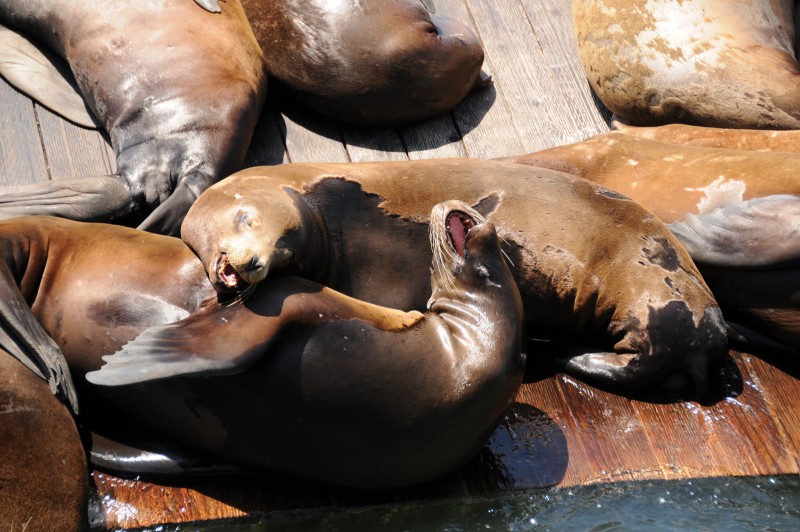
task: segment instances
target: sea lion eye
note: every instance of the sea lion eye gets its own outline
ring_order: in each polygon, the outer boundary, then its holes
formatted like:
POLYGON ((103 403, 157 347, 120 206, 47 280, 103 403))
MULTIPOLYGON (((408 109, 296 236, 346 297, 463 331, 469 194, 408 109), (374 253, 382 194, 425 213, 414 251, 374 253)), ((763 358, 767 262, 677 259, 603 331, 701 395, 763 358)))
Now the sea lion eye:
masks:
POLYGON ((252 227, 251 219, 248 213, 244 212, 239 212, 236 218, 236 224, 239 229, 248 228, 252 227))

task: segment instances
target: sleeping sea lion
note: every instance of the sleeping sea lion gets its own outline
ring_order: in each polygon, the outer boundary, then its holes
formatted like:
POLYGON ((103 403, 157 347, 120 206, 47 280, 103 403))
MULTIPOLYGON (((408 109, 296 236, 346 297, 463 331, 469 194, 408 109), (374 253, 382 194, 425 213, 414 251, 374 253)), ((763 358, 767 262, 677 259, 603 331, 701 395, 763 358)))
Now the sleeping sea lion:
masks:
POLYGON ((83 97, 108 133, 117 157, 118 175, 53 181, 45 183, 0 188, 0 217, 33 214, 47 214, 87 221, 112 220, 130 216, 139 220, 149 214, 140 227, 153 231, 177 234, 183 216, 196 196, 207 186, 240 167, 255 126, 266 91, 266 76, 263 56, 238 0, 225 1, 220 14, 212 14, 189 1, 136 2, 131 0, 115 0, 98 9, 96 3, 82 0, 65 4, 49 0, 4 0, 0 5, 0 23, 37 40, 67 60, 83 97))
POLYGON ((692 256, 728 319, 753 330, 744 335, 752 343, 765 343, 751 333, 759 331, 795 349, 800 349, 800 308, 797 284, 800 279, 800 243, 797 238, 800 227, 800 178, 797 174, 800 154, 786 152, 752 151, 670 144, 619 133, 609 133, 585 141, 505 160, 566 172, 583 177, 634 199, 664 221, 692 256))
POLYGON ((220 305, 199 261, 180 240, 106 224, 85 224, 53 218, 20 218, 0 223, 0 239, 12 256, 7 262, 18 270, 26 304, 21 310, 32 314, 57 343, 68 360, 80 393, 83 424, 94 431, 121 424, 132 439, 144 434, 210 454, 213 458, 251 469, 277 470, 336 483, 373 487, 421 482, 444 474, 472 456, 486 440, 519 387, 525 364, 522 337, 522 310, 517 289, 502 257, 494 228, 463 204, 449 203, 436 208, 432 243, 440 252, 434 267, 432 301, 428 313, 405 312, 361 302, 302 278, 286 277, 262 284, 244 298, 220 305), (101 387, 86 382, 83 375, 102 366, 101 356, 110 355, 138 335, 91 380, 108 383, 144 381, 134 386, 101 387), (174 325, 141 331, 183 319, 174 325))
POLYGON ((628 125, 618 121, 613 121, 612 126, 616 131, 629 135, 667 143, 710 148, 725 148, 756 151, 782 151, 796 153, 800 152, 800 130, 765 130, 718 128, 677 124, 669 124, 661 126, 642 127, 628 125))
POLYGON ((434 204, 451 196, 462 198, 498 226, 524 301, 528 333, 567 341, 566 369, 588 381, 620 391, 640 391, 656 385, 704 390, 709 367, 727 354, 725 324, 714 300, 689 257, 662 223, 629 199, 581 179, 561 173, 514 164, 466 159, 444 159, 393 163, 325 164, 291 164, 243 170, 201 194, 182 225, 182 238, 198 255, 215 285, 221 289, 256 283, 275 271, 297 273, 362 300, 401 309, 423 309, 428 293, 426 283, 409 274, 431 262, 427 239, 427 214, 434 204))
POLYGON ((429 13, 430 0, 263 0, 241 0, 264 54, 269 73, 286 85, 299 100, 321 113, 347 122, 375 126, 393 126, 421 120, 448 111, 476 86, 487 83, 480 75, 484 54, 480 41, 469 28, 455 20, 429 13))
POLYGON ((677 122, 719 127, 765 129, 800 129, 800 69, 795 57, 795 29, 792 0, 576 0, 572 5, 579 53, 590 85, 603 103, 625 122, 638 125, 654 125, 677 122))
POLYGON ((674 145, 613 132, 594 137, 582 142, 502 160, 556 170, 579 176, 627 196, 651 211, 675 233, 695 261, 726 266, 773 267, 794 263, 800 256, 800 244, 795 236, 800 226, 800 178, 797 174, 800 155, 786 152, 766 152, 674 145))

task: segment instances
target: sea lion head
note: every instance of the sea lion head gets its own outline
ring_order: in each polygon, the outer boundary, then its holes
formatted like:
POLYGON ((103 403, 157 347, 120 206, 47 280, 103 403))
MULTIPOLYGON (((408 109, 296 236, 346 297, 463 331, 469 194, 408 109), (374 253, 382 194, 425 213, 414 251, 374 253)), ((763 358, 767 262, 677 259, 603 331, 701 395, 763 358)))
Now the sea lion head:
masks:
POLYGON ((433 253, 431 302, 443 298, 451 298, 455 293, 470 292, 486 286, 502 287, 514 281, 503 256, 495 226, 467 204, 456 200, 451 200, 437 205, 432 209, 429 234, 433 253))
POLYGON ((199 196, 187 215, 181 228, 181 237, 203 263, 210 280, 219 291, 239 291, 264 279, 270 272, 277 271, 287 272, 299 264, 296 260, 297 252, 305 237, 306 227, 300 198, 287 189, 251 194, 244 188, 235 191, 221 187, 213 187, 199 196))

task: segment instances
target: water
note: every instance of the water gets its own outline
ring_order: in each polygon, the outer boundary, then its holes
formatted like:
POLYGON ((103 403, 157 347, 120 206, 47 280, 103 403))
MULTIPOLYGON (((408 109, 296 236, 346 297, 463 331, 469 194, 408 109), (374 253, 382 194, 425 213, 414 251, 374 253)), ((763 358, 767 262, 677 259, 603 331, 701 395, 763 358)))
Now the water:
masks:
POLYGON ((400 505, 386 505, 344 510, 332 509, 275 514, 258 521, 230 521, 209 525, 181 525, 148 529, 157 532, 197 531, 202 532, 323 531, 338 532, 407 531, 466 532, 490 530, 515 532, 530 531, 681 531, 800 531, 800 476, 787 476, 727 478, 617 483, 586 487, 520 491, 472 498, 456 498, 400 505))

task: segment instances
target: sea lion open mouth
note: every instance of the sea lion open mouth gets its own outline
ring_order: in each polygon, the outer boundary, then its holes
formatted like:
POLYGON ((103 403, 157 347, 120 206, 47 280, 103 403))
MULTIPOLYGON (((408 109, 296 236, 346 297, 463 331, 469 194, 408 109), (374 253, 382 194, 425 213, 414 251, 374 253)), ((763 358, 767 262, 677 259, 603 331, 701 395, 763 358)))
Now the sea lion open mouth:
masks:
POLYGON ((216 277, 215 284, 221 284, 230 289, 236 289, 241 287, 240 285, 245 284, 244 282, 238 273, 228 260, 226 252, 219 252, 214 262, 214 266, 211 271, 215 271, 216 277))
POLYGON ((474 219, 465 213, 460 211, 451 211, 448 215, 445 222, 448 236, 451 244, 458 255, 464 258, 465 254, 465 241, 468 232, 476 225, 474 219))

